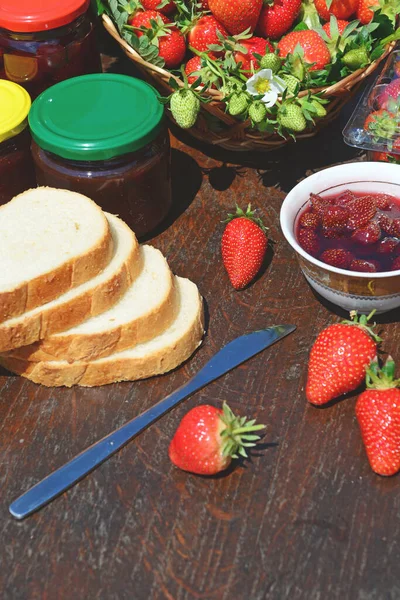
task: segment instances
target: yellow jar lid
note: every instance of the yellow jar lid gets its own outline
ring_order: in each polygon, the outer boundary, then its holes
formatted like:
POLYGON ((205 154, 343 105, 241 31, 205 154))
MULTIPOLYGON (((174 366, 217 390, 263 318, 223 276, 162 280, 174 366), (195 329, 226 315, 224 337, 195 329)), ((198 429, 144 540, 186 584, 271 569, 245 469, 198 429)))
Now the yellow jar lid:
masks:
POLYGON ((27 118, 31 105, 31 100, 27 91, 19 85, 10 81, 0 79, 0 143, 17 135, 27 127, 27 118))

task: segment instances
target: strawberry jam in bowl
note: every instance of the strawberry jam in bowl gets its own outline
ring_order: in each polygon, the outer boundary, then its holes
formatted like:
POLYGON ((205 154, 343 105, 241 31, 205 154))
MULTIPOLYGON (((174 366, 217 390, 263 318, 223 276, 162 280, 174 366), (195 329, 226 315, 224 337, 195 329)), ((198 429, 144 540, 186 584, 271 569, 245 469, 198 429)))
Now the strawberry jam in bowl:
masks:
POLYGON ((286 239, 296 252, 302 271, 312 288, 327 300, 345 309, 368 313, 374 309, 378 312, 385 312, 400 306, 400 169, 397 165, 373 162, 361 162, 332 167, 314 174, 301 182, 289 193, 282 206, 281 213, 281 226, 286 239))

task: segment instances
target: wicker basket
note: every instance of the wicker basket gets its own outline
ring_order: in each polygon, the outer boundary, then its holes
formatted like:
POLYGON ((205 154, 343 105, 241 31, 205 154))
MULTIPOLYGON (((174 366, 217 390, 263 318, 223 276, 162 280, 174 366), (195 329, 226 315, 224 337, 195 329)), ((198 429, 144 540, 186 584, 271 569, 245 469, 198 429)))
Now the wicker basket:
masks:
MULTIPOLYGON (((225 103, 221 102, 221 93, 217 90, 208 90, 206 93, 213 98, 211 102, 202 104, 202 110, 194 127, 187 131, 198 140, 235 151, 269 151, 283 146, 292 140, 292 138, 285 139, 277 134, 262 133, 252 128, 249 120, 240 122, 225 112, 225 103), (223 130, 219 132, 212 131, 209 127, 206 112, 220 120, 223 130)), ((359 69, 340 81, 328 87, 314 88, 313 93, 322 92, 326 98, 331 98, 330 102, 326 105, 327 115, 318 121, 313 129, 297 135, 297 140, 311 137, 336 118, 343 107, 357 90, 362 81, 371 74, 393 49, 397 43, 393 43, 388 45, 384 54, 378 59, 363 69, 359 69)), ((164 95, 169 95, 173 91, 168 83, 171 77, 175 78, 179 85, 183 87, 183 82, 169 72, 146 61, 121 37, 113 22, 107 15, 103 14, 103 24, 110 35, 117 41, 128 58, 133 61, 146 79, 164 95)), ((307 95, 308 89, 299 93, 299 97, 307 95)), ((167 111, 169 118, 174 121, 170 111, 167 111)))

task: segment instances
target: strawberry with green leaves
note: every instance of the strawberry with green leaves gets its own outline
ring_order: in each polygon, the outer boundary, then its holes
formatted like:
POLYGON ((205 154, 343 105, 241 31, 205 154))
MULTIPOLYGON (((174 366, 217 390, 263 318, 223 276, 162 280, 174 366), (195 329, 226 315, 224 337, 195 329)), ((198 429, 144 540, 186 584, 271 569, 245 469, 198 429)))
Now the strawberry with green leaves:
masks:
POLYGON ((257 26, 257 32, 264 37, 275 40, 280 38, 284 34, 291 28, 299 13, 301 6, 301 0, 272 0, 274 1, 265 3, 262 9, 257 26))
POLYGON ((305 30, 293 31, 286 35, 279 41, 278 46, 280 56, 284 58, 289 54, 293 54, 299 46, 302 50, 304 62, 312 65, 309 70, 319 70, 324 68, 331 60, 331 56, 327 46, 323 39, 316 31, 305 30))
POLYGON ((331 15, 334 15, 338 19, 347 19, 353 15, 357 11, 359 0, 314 0, 315 6, 319 14, 325 21, 329 21, 331 15))
POLYGON ((176 10, 176 6, 173 1, 163 0, 141 0, 142 7, 146 10, 156 10, 163 14, 168 15, 172 13, 176 10))
POLYGON ((223 37, 228 37, 228 33, 224 27, 211 15, 205 15, 194 21, 194 24, 189 29, 188 38, 189 46, 200 52, 209 52, 209 46, 213 44, 220 44, 220 38, 218 34, 223 37))
POLYGON ((366 384, 367 388, 359 397, 356 404, 356 415, 369 462, 373 472, 383 476, 390 476, 400 472, 400 379, 394 379, 395 365, 393 359, 389 356, 384 366, 380 370, 377 361, 373 362, 367 370, 366 375, 366 384))
POLYGON ((172 95, 170 101, 170 106, 171 112, 177 124, 183 129, 188 129, 194 126, 196 122, 200 109, 200 101, 194 91, 188 88, 182 88, 184 89, 176 90, 172 95))
POLYGON ((264 428, 262 424, 255 424, 255 420, 248 421, 245 417, 236 417, 225 402, 222 410, 210 405, 201 405, 190 410, 183 418, 169 446, 169 457, 173 464, 182 470, 201 475, 214 475, 228 468, 232 460, 240 457, 247 457, 246 448, 253 447, 260 437, 254 433, 264 428))
POLYGON ((260 219, 256 218, 250 204, 245 212, 237 206, 236 214, 229 214, 227 219, 228 223, 225 228, 221 242, 221 248, 223 263, 233 286, 238 291, 246 286, 252 281, 259 271, 261 267, 266 253, 268 241, 265 227, 260 219))
POLYGON ((233 53, 234 59, 236 63, 241 63, 241 69, 246 72, 246 74, 249 78, 252 74, 252 71, 259 69, 260 65, 255 55, 257 54, 263 56, 267 53, 272 53, 274 49, 270 42, 263 38, 253 36, 253 37, 239 41, 240 46, 245 50, 238 50, 233 53))
POLYGON ((369 319, 374 315, 374 310, 368 317, 361 315, 358 319, 356 311, 351 311, 352 320, 330 325, 319 334, 311 350, 308 368, 308 375, 306 387, 306 396, 308 401, 315 405, 323 405, 340 396, 356 389, 361 385, 365 377, 365 370, 377 354, 377 343, 381 341, 368 324, 369 319))
POLYGON ((216 19, 224 26, 227 31, 233 35, 240 34, 247 30, 253 32, 257 24, 263 4, 263 0, 208 0, 209 8, 216 19))

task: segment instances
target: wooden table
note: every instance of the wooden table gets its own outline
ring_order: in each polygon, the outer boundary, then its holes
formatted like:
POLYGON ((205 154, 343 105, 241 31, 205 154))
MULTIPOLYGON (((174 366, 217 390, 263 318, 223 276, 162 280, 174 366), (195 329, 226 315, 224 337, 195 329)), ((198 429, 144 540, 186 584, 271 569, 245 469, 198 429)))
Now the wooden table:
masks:
MULTIPOLYGON (((343 316, 335 307, 320 302, 307 285, 279 228, 279 210, 285 194, 296 182, 313 171, 346 160, 363 158, 342 143, 340 130, 346 115, 314 139, 269 155, 228 155, 209 148, 205 154, 173 138, 174 209, 167 224, 151 242, 165 253, 174 272, 195 280, 206 300, 208 320, 206 341, 192 359, 174 373, 137 383, 123 383, 95 389, 46 389, 2 371, 0 379, 0 517, 1 545, 0 596, 3 600, 54 599, 101 600, 212 600, 298 600, 397 600, 400 596, 398 518, 400 506, 399 477, 384 479, 373 474, 368 465, 354 414, 355 395, 327 409, 316 409, 305 402, 304 390, 308 352, 319 330, 343 316), (23 491, 101 437, 150 406, 187 380, 224 344, 242 333, 279 323, 296 323, 298 331, 202 391, 157 423, 83 481, 39 513, 20 523, 8 514, 8 504, 23 491), (246 414, 266 424, 266 435, 250 459, 216 478, 197 477, 172 467, 166 451, 179 421, 189 408, 205 402, 220 406, 224 399, 239 413, 246 414), (231 288, 220 259, 219 249, 224 215, 238 203, 243 206, 250 201, 264 218, 274 245, 262 275, 247 289, 237 293, 231 288)), ((400 311, 380 317, 386 347, 400 363, 400 311)))

